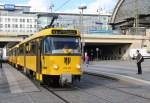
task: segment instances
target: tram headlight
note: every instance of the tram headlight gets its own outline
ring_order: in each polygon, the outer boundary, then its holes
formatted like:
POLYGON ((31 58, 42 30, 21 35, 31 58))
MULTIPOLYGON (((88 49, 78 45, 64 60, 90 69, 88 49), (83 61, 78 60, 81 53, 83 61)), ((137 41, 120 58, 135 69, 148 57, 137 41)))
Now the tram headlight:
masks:
POLYGON ((60 69, 59 68, 59 66, 57 65, 53 65, 53 68, 56 70, 60 69))
POLYGON ((76 67, 77 69, 81 69, 81 65, 77 64, 76 67))

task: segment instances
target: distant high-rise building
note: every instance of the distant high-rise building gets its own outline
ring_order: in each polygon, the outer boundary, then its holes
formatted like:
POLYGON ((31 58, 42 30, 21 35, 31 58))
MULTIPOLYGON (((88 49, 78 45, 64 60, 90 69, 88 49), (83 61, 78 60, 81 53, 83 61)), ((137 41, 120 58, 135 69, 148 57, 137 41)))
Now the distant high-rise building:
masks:
POLYGON ((28 35, 33 33, 37 31, 37 15, 35 13, 31 13, 30 10, 30 6, 18 6, 10 4, 6 4, 4 5, 0 5, 0 33, 7 34, 12 35, 10 34, 24 35, 28 35))

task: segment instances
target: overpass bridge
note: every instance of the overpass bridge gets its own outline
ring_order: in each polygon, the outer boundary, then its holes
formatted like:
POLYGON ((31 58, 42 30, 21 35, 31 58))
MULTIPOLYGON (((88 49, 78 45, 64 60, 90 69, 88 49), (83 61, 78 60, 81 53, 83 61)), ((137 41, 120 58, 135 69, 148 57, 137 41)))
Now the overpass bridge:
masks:
POLYGON ((21 41, 26 37, 28 36, 22 33, 17 33, 19 34, 15 33, 5 32, 0 32, 0 48, 2 48, 6 46, 10 47, 11 46, 21 41))
POLYGON ((104 59, 108 57, 108 59, 113 59, 117 58, 118 59, 129 59, 129 50, 135 48, 141 48, 143 47, 148 49, 149 51, 150 49, 150 36, 146 35, 147 36, 137 35, 113 35, 107 34, 109 35, 90 34, 85 34, 81 36, 85 39, 82 39, 82 42, 86 42, 85 43, 84 51, 88 53, 93 59, 104 59))
POLYGON ((25 35, 22 35, 14 33, 4 32, 0 32, 0 56, 2 56, 4 60, 5 59, 8 57, 6 56, 7 48, 8 48, 18 43, 24 39, 25 35))
POLYGON ((150 38, 147 36, 142 36, 138 35, 140 36, 136 35, 109 35, 111 34, 106 35, 94 34, 83 34, 85 35, 81 35, 84 39, 84 41, 88 43, 88 42, 91 43, 131 43, 140 42, 142 40, 149 40, 150 38))
MULTIPOLYGON (((107 57, 118 58, 122 59, 130 57, 129 56, 129 50, 132 48, 140 48, 144 46, 147 48, 150 48, 148 44, 150 43, 150 36, 146 36, 128 35, 113 35, 107 34, 103 35, 99 34, 84 34, 83 33, 81 42, 85 42, 84 51, 88 53, 93 59, 99 59, 107 57)), ((24 37, 28 35, 11 33, 0 32, 0 48, 2 48, 7 46, 7 48, 10 47, 15 44, 23 40, 24 37)), ((6 47, 3 55, 6 56, 6 47)))

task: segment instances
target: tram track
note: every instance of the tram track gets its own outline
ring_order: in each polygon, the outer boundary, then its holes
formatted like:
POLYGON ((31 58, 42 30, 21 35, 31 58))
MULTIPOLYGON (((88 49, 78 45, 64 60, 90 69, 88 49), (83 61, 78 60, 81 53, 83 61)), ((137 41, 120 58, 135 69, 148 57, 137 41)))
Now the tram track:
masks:
POLYGON ((46 90, 50 93, 52 94, 65 103, 72 103, 70 102, 61 96, 57 93, 55 92, 58 91, 70 91, 71 89, 58 88, 54 88, 50 86, 47 84, 43 84, 41 85, 38 81, 32 80, 34 79, 27 77, 37 86, 39 86, 37 87, 41 90, 40 91, 44 88, 46 90))
MULTIPOLYGON (((79 91, 92 96, 99 98, 101 100, 103 100, 107 102, 108 103, 117 103, 113 101, 112 100, 107 98, 107 99, 104 98, 99 96, 87 91, 83 91, 84 88, 80 87, 76 85, 74 85, 70 88, 64 88, 66 89, 62 88, 56 89, 57 88, 52 88, 47 86, 43 86, 43 87, 54 95, 56 96, 60 99, 66 103, 72 103, 70 102, 66 99, 62 97, 59 93, 57 93, 55 92, 64 91, 64 92, 67 91, 79 90, 79 91)), ((115 88, 111 87, 101 84, 95 83, 90 81, 86 81, 86 83, 84 80, 84 84, 86 85, 86 84, 88 85, 91 84, 89 85, 93 84, 105 87, 106 88, 117 91, 117 92, 121 92, 124 93, 128 95, 130 95, 142 98, 148 100, 150 100, 150 98, 145 98, 147 97, 142 96, 132 93, 128 92, 115 88)))
POLYGON ((63 101, 63 102, 68 103, 73 103, 71 102, 70 102, 66 99, 62 97, 62 96, 55 92, 59 92, 62 91, 60 92, 65 91, 63 92, 68 91, 79 90, 81 91, 79 92, 82 92, 92 96, 96 97, 100 99, 108 102, 109 103, 117 103, 107 99, 105 99, 101 97, 99 97, 96 95, 94 95, 88 92, 82 91, 82 88, 75 86, 74 86, 70 88, 65 89, 63 88, 57 89, 46 86, 48 85, 43 85, 45 86, 41 86, 57 97, 63 101), (68 89, 69 89, 70 90, 68 90, 68 89))
MULTIPOLYGON (((92 81, 88 81, 90 80, 86 81, 87 84, 93 84, 105 87, 106 88, 118 91, 126 94, 138 97, 148 100, 150 100, 150 98, 142 96, 142 95, 137 94, 129 92, 119 89, 118 89, 114 87, 107 86, 101 83, 96 83, 92 81)), ((97 77, 104 78, 107 79, 105 77, 101 77, 97 75, 87 74, 86 75, 94 76, 97 77)), ((113 78, 112 80, 114 80, 113 78)), ((109 79, 110 79, 110 78, 109 77, 109 79)), ((81 87, 81 89, 82 89, 82 88, 81 87)))
MULTIPOLYGON (((106 99, 105 99, 102 97, 100 97, 98 96, 85 91, 81 91, 89 95, 91 95, 100 99, 108 102, 109 103, 117 103, 110 100, 106 99)), ((82 88, 76 86, 75 88, 80 89, 78 90, 82 90, 82 88)))
MULTIPOLYGON (((119 89, 115 87, 108 86, 104 84, 95 82, 96 81, 92 81, 90 76, 93 76, 95 79, 95 77, 99 79, 101 79, 102 78, 107 80, 107 78, 102 77, 94 75, 89 74, 85 74, 85 78, 86 77, 90 78, 86 80, 85 81, 83 77, 82 82, 82 83, 71 85, 72 86, 65 88, 67 87, 62 88, 60 87, 56 88, 58 87, 52 87, 48 85, 38 85, 41 87, 48 91, 48 92, 52 94, 65 103, 72 103, 72 100, 67 99, 68 96, 69 98, 69 94, 65 93, 67 95, 65 96, 62 94, 60 93, 65 92, 74 92, 78 91, 85 94, 89 95, 93 97, 95 97, 99 99, 107 102, 108 103, 118 103, 120 102, 115 102, 110 98, 109 97, 105 98, 106 97, 100 96, 98 95, 93 92, 88 91, 90 90, 86 90, 84 89, 90 85, 92 86, 93 85, 98 86, 99 89, 100 86, 117 92, 125 93, 124 94, 140 98, 150 101, 150 98, 148 98, 144 96, 137 94, 122 90, 119 89)), ((108 80, 110 80, 109 78, 108 80)), ((112 78, 111 80, 113 80, 112 78)), ((35 84, 35 81, 34 82, 35 84)))
MULTIPOLYGON (((55 96, 61 100, 65 103, 72 103, 70 102, 61 96, 57 93, 56 94, 55 90, 51 89, 49 86, 45 85, 42 86, 42 87, 49 91, 51 93, 55 96)), ((61 91, 62 91, 62 90, 61 89, 61 91)))

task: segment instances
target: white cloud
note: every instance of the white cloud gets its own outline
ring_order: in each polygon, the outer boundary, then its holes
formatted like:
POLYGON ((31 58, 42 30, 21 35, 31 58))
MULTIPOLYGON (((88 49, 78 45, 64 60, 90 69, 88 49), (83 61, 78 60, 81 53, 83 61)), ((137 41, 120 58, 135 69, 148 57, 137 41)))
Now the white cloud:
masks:
MULTIPOLYGON (((84 4, 87 5, 87 9, 83 12, 86 13, 91 13, 98 14, 97 9, 102 8, 104 11, 104 9, 108 11, 113 8, 118 0, 93 0, 93 3, 88 4, 84 4)), ((48 7, 50 6, 51 2, 51 0, 37 0, 39 1, 35 0, 29 0, 28 5, 31 6, 31 11, 35 11, 44 12, 50 11, 48 7)), ((79 7, 75 7, 75 9, 71 9, 56 11, 59 12, 74 13, 79 13, 80 11, 81 10, 77 9, 79 7)))
POLYGON ((69 9, 61 11, 56 11, 57 13, 61 12, 62 13, 79 13, 79 9, 75 8, 77 9, 69 9))
MULTIPOLYGON (((118 0, 93 0, 93 3, 89 4, 82 4, 87 6, 87 9, 83 12, 87 13, 91 14, 90 13, 94 14, 98 14, 97 9, 100 9, 101 7, 101 13, 103 13, 107 11, 112 11, 112 10, 114 7, 117 1, 118 0)), ((72 12, 70 13, 76 12, 74 13, 79 13, 79 10, 78 9, 74 9, 72 10, 69 9, 64 11, 65 12, 72 12)))
POLYGON ((50 10, 49 9, 48 7, 50 6, 50 0, 29 0, 28 5, 31 6, 31 11, 45 12, 50 10))
POLYGON ((112 8, 113 5, 115 1, 113 0, 94 0, 96 1, 90 4, 86 6, 88 6, 86 11, 92 13, 97 13, 97 9, 101 9, 100 8, 105 11, 107 11, 111 8, 112 8))

